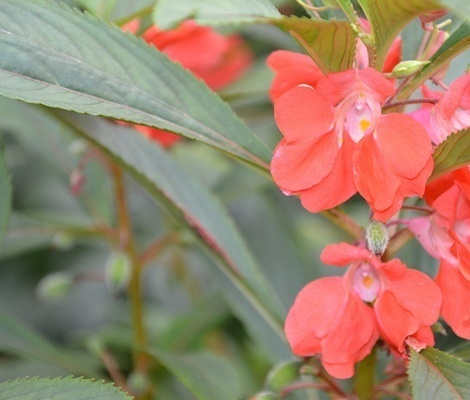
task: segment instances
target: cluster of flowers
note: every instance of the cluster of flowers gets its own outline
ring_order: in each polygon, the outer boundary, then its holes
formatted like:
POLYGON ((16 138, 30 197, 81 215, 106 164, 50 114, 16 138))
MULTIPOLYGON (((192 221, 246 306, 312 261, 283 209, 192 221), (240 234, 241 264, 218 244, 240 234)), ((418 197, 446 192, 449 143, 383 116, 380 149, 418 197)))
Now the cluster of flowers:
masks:
MULTIPOLYGON (((395 355, 407 356, 407 345, 418 350, 435 343, 431 327, 441 315, 459 336, 470 339, 470 168, 464 167, 428 184, 434 165, 432 156, 435 147, 453 133, 470 126, 470 73, 458 79, 443 93, 423 88, 424 97, 434 100, 409 114, 386 111, 397 93, 396 82, 389 74, 401 59, 401 41, 398 37, 392 45, 382 71, 370 67, 365 46, 358 39, 355 68, 336 73, 323 74, 311 58, 305 55, 282 50, 272 53, 267 61, 275 76, 270 92, 274 107, 274 116, 283 138, 275 150, 271 165, 272 178, 286 195, 299 195, 303 206, 312 213, 337 207, 358 192, 366 200, 373 212, 373 219, 386 223, 401 210, 405 197, 417 196, 424 199, 431 208, 428 215, 407 220, 408 227, 429 253, 441 261, 439 272, 434 281, 424 273, 408 268, 398 259, 383 261, 380 252, 343 243, 327 246, 321 256, 322 262, 337 266, 350 265, 343 277, 326 277, 311 282, 298 295, 286 319, 285 328, 287 338, 295 354, 302 356, 321 354, 324 367, 332 375, 339 378, 352 377, 356 363, 368 355, 381 339, 395 355)), ((222 36, 211 28, 187 21, 174 30, 162 31, 153 25, 142 34, 143 38, 206 82, 211 89, 217 90, 234 81, 250 66, 252 55, 238 35, 222 36)), ((138 130, 165 146, 171 146, 180 137, 154 128, 135 126, 138 130)), ((426 48, 428 58, 446 38, 441 31, 426 48)), ((135 20, 123 28, 136 33, 139 22, 135 20)), ((443 68, 434 78, 439 81, 446 72, 443 68)), ((362 28, 369 29, 366 20, 362 28)))
MULTIPOLYGON (((303 206, 313 213, 337 207, 358 192, 367 202, 373 213, 373 219, 386 223, 402 209, 404 197, 419 196, 430 206, 429 215, 404 221, 429 253, 441 262, 435 281, 420 271, 409 269, 398 259, 385 260, 370 247, 357 247, 344 243, 327 246, 321 254, 323 263, 338 266, 350 265, 343 277, 326 277, 313 281, 301 290, 288 314, 285 325, 286 335, 294 353, 300 356, 322 355, 322 364, 333 377, 346 378, 353 376, 355 363, 366 357, 380 339, 396 355, 407 357, 408 346, 418 351, 435 343, 431 327, 441 315, 457 335, 470 340, 470 169, 468 165, 441 178, 428 182, 434 167, 433 150, 452 133, 470 127, 470 73, 460 77, 442 92, 433 92, 423 86, 423 92, 430 101, 411 113, 388 112, 397 91, 395 79, 388 74, 400 60, 400 39, 392 45, 382 72, 370 67, 359 41, 355 68, 335 73, 323 74, 309 56, 285 51, 275 51, 268 59, 268 64, 275 73, 270 95, 274 105, 274 117, 283 137, 275 150, 271 165, 271 173, 277 185, 286 195, 298 195, 303 206)), ((435 40, 442 42, 444 35, 435 35, 435 40)), ((428 49, 437 47, 435 42, 428 45, 428 49)))

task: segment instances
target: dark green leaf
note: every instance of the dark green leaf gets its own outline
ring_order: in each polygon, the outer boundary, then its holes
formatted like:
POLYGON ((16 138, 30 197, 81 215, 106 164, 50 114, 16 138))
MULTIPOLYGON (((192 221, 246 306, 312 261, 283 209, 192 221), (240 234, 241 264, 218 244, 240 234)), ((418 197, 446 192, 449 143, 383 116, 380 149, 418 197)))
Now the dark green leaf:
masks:
POLYGON ((288 32, 293 36, 306 51, 324 73, 337 72, 351 68, 355 55, 356 35, 348 22, 344 21, 327 21, 313 20, 308 18, 288 17, 281 17, 283 18, 271 20, 271 23, 288 32))
POLYGON ((137 38, 88 15, 83 14, 52 3, 39 0, 3 0, 0 12, 0 46, 2 53, 0 60, 0 94, 25 101, 95 115, 100 115, 165 129, 203 142, 265 170, 272 153, 234 114, 229 107, 200 81, 178 64, 170 62, 167 57, 137 38))
POLYGON ((0 383, 0 400, 9 400, 13 399, 30 400, 95 400, 130 400, 131 398, 111 384, 106 384, 103 382, 88 380, 81 378, 65 377, 67 378, 49 379, 38 379, 32 378, 0 383))
POLYGON ((467 164, 470 164, 470 128, 451 135, 442 143, 436 148, 433 155, 435 162, 434 170, 430 180, 432 180, 461 167, 467 164))
POLYGON ((159 352, 155 352, 156 359, 160 362, 169 370, 200 400, 235 400, 241 398, 241 390, 242 386, 237 372, 230 363, 223 358, 207 352, 202 352, 191 354, 178 355, 159 352))
POLYGON ((393 41, 408 22, 422 13, 433 9, 442 8, 436 0, 382 0, 378 1, 364 0, 358 0, 366 15, 372 26, 372 36, 375 47, 376 56, 375 67, 381 71, 389 49, 393 41))
MULTIPOLYGON (((5 315, 0 315, 0 350, 20 357, 27 358, 38 359, 65 369, 71 372, 79 374, 89 374, 93 372, 93 366, 86 360, 61 348, 56 347, 45 338, 19 322, 5 315)), ((6 399, 2 394, 0 389, 0 399, 6 399)))
POLYGON ((431 63, 427 65, 413 78, 399 94, 398 99, 406 99, 423 83, 447 63, 470 47, 470 23, 464 23, 454 32, 451 35, 436 52, 430 59, 431 63))
POLYGON ((260 17, 275 18, 280 16, 279 11, 267 0, 239 0, 235 1, 217 0, 208 1, 192 0, 179 0, 176 2, 173 0, 159 0, 156 5, 153 16, 154 23, 162 29, 172 28, 180 22, 186 19, 191 18, 202 24, 244 23, 249 22, 258 22, 260 17))
POLYGON ((443 400, 470 399, 470 364, 465 363, 458 359, 436 349, 432 348, 428 348, 420 353, 418 353, 412 350, 408 373, 412 386, 413 400, 443 400))

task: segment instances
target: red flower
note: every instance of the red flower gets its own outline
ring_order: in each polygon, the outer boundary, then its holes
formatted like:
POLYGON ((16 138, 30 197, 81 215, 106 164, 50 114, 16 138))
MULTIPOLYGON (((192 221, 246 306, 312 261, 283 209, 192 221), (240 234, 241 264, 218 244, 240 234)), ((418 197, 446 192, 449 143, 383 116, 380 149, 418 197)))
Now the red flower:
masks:
MULTIPOLYGON (((168 56, 173 61, 178 62, 207 84, 213 90, 218 90, 237 80, 251 65, 252 55, 248 48, 244 45, 241 38, 236 35, 223 36, 210 27, 200 26, 193 21, 185 21, 177 28, 170 30, 163 31, 154 26, 145 31, 142 36, 145 41, 153 45, 168 56)), ((160 142, 163 146, 167 147, 179 140, 180 136, 154 128, 136 125, 135 128, 147 136, 160 142)), ((136 19, 122 28, 136 33, 139 22, 136 19)))
POLYGON ((342 203, 358 192, 366 199, 374 212, 374 219, 385 221, 395 214, 401 207, 404 197, 423 194, 426 181, 431 173, 433 166, 431 142, 423 127, 409 116, 396 113, 381 115, 381 105, 394 91, 393 85, 382 74, 371 68, 352 70, 329 74, 319 79, 315 88, 309 85, 297 85, 278 98, 274 105, 274 114, 276 122, 284 137, 275 150, 271 165, 271 173, 276 183, 285 194, 299 194, 303 206, 312 213, 332 208, 342 203))
POLYGON ((470 167, 466 166, 433 182, 426 188, 425 200, 433 207, 434 211, 430 216, 415 218, 409 221, 409 227, 429 254, 441 261, 440 268, 436 281, 441 289, 443 297, 442 316, 456 334, 470 340, 470 200, 470 167))
POLYGON ((365 249, 343 243, 327 246, 321 256, 323 263, 341 266, 351 263, 344 277, 328 277, 315 280, 301 290, 288 314, 285 324, 286 335, 294 353, 299 356, 310 356, 321 353, 323 366, 333 376, 340 378, 350 378, 354 373, 354 364, 368 356, 380 335, 394 353, 406 356, 405 343, 418 350, 434 344, 434 339, 429 326, 437 321, 441 304, 441 295, 438 287, 429 277, 418 271, 409 269, 397 259, 384 263, 365 249))

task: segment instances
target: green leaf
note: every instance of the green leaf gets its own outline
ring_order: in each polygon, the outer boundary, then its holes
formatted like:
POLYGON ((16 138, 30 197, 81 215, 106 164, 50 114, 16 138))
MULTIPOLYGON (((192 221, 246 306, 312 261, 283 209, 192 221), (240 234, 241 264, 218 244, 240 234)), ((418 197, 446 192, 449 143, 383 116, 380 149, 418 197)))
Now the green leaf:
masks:
POLYGON ((422 69, 406 86, 399 94, 398 99, 406 99, 423 83, 447 63, 470 47, 470 23, 464 23, 457 29, 449 37, 430 59, 431 62, 422 69))
POLYGON ((413 400, 443 400, 470 399, 470 364, 465 363, 458 359, 436 349, 432 348, 428 348, 420 353, 418 353, 412 350, 408 373, 412 386, 413 400))
POLYGON ((95 18, 52 3, 39 0, 3 0, 0 12, 0 46, 2 53, 0 60, 0 94, 25 101, 95 115, 101 115, 168 130, 205 143, 256 166, 266 169, 272 153, 234 114, 229 106, 190 73, 141 40, 95 18))
POLYGON ((10 178, 6 163, 5 156, 3 149, 0 149, 0 194, 1 192, 0 201, 0 245, 2 244, 5 234, 8 223, 11 208, 12 194, 12 190, 10 178))
POLYGON ((239 23, 258 22, 260 18, 275 18, 280 17, 279 11, 267 0, 239 0, 235 1, 217 0, 208 1, 192 0, 179 0, 176 2, 173 0, 159 0, 155 7, 153 15, 153 20, 156 25, 163 29, 168 29, 173 27, 182 21, 189 18, 194 19, 202 24, 206 24, 217 25, 227 23, 239 23))
POLYGON ((421 13, 441 7, 437 1, 433 0, 382 0, 378 1, 364 0, 358 0, 358 1, 371 24, 372 30, 372 34, 376 55, 375 65, 376 69, 381 70, 387 55, 387 53, 393 41, 397 36, 406 24, 421 13))
POLYGON ((160 352, 154 352, 155 357, 169 370, 200 400, 235 400, 241 398, 241 390, 242 386, 237 372, 229 362, 223 358, 208 352, 202 352, 190 354, 183 354, 179 355, 160 352))
POLYGON ((65 377, 67 378, 47 379, 28 378, 0 383, 0 400, 10 400, 14 398, 24 400, 90 400, 128 400, 132 399, 112 384, 106 384, 103 382, 89 380, 81 378, 65 377))
POLYGON ((270 22, 292 35, 306 51, 318 66, 324 73, 337 72, 351 68, 355 57, 356 35, 348 22, 332 20, 328 21, 314 20, 308 18, 288 17, 281 17, 283 18, 271 20, 270 22))
POLYGON ((154 142, 129 128, 116 125, 101 119, 69 113, 50 111, 71 129, 100 148, 156 199, 160 202, 175 219, 183 223, 193 231, 195 239, 216 263, 236 289, 242 294, 261 317, 264 322, 270 325, 272 332, 283 338, 281 319, 284 315, 284 311, 267 278, 263 275, 231 219, 216 198, 200 186, 175 163, 169 155, 154 142))
MULTIPOLYGON (((80 374, 90 374, 94 372, 94 365, 90 363, 89 359, 71 353, 62 348, 57 347, 46 339, 26 326, 4 314, 0 314, 0 350, 4 352, 28 359, 39 359, 48 363, 59 366, 73 373, 80 374)), ((3 399, 2 395, 0 389, 0 399, 3 399)))
POLYGON ((433 173, 429 180, 435 179, 443 175, 470 163, 470 127, 468 129, 452 134, 442 143, 436 148, 433 155, 435 163, 433 173))

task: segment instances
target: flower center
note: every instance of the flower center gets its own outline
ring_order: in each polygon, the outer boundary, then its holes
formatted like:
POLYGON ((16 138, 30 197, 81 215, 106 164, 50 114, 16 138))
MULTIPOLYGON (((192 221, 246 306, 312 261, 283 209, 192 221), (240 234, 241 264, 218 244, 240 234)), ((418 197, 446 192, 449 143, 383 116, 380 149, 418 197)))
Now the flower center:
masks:
POLYGON ((354 142, 358 143, 365 135, 370 133, 374 129, 378 114, 380 114, 380 105, 376 102, 362 95, 361 93, 349 107, 346 113, 345 120, 345 127, 348 133, 354 142))
POLYGON ((356 294, 364 301, 369 303, 375 301, 380 291, 380 287, 381 285, 379 276, 376 269, 368 263, 363 263, 358 265, 353 275, 353 288, 356 294))

